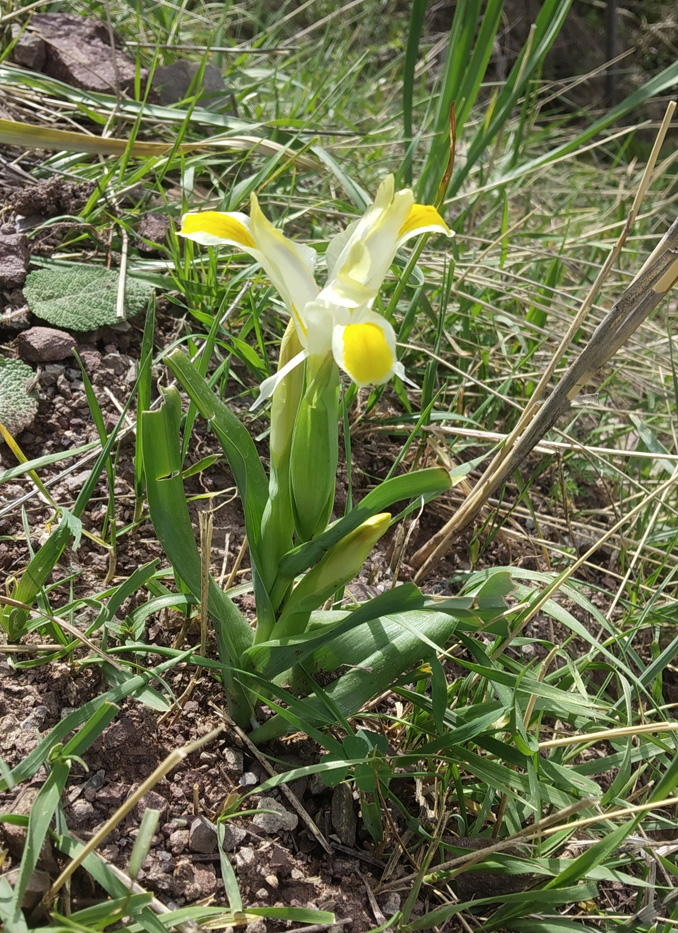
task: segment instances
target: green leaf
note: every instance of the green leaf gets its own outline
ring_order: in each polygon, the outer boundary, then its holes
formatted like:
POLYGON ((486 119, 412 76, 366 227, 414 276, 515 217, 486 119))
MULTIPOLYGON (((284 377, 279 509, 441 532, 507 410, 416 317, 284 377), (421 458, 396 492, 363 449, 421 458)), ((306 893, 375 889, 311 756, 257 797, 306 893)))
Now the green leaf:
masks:
POLYGON ((26 391, 34 378, 34 372, 31 367, 19 360, 0 356, 0 423, 12 434, 17 434, 26 429, 32 422, 37 412, 38 406, 38 393, 36 387, 26 391))
POLYGON ((268 481, 257 450, 248 431, 239 419, 212 391, 184 353, 177 350, 168 356, 166 362, 200 412, 207 420, 217 436, 233 473, 243 506, 258 612, 260 616, 267 612, 271 613, 268 597, 269 588, 273 581, 267 580, 265 555, 262 551, 266 544, 261 542, 262 519, 268 498, 268 481))
MULTIPOLYGON (((144 412, 142 417, 143 435, 143 453, 149 509, 156 533, 175 570, 186 583, 196 598, 200 600, 201 586, 201 562, 186 501, 181 473, 179 433, 181 406, 179 393, 174 387, 165 391, 163 405, 156 412, 144 412)), ((252 643, 253 633, 248 623, 232 601, 210 575, 209 584, 209 610, 215 621, 217 638, 221 659, 230 668, 239 668, 243 654, 252 643)), ((241 725, 249 725, 250 705, 233 677, 229 675, 226 689, 231 711, 241 725)))
MULTIPOLYGON (((315 653, 314 662, 321 670, 333 670, 343 664, 351 669, 324 689, 331 701, 345 718, 352 715, 371 699, 389 687, 398 676, 430 652, 430 643, 443 648, 457 625, 457 620, 449 614, 430 611, 412 611, 375 618, 337 637, 331 638, 330 643, 315 653)), ((326 707, 318 697, 306 697, 294 706, 296 713, 313 724, 324 723, 327 713, 326 707)), ((250 735, 255 742, 260 743, 288 732, 288 724, 279 713, 250 735)), ((368 603, 364 608, 370 615, 373 611, 368 603)))
POLYGON ((58 805, 70 771, 70 765, 66 760, 62 759, 54 762, 46 781, 41 787, 32 805, 24 848, 13 892, 13 898, 7 909, 8 929, 15 929, 21 918, 21 903, 29 882, 36 868, 42 846, 48 831, 53 816, 58 805))
MULTIPOLYGON (((36 316, 56 326, 78 331, 94 330, 101 326, 119 323, 117 315, 118 292, 121 272, 94 265, 69 264, 65 265, 55 265, 29 272, 24 289, 24 294, 31 310, 36 316)), ((128 276, 125 282, 124 319, 129 319, 145 308, 152 293, 152 287, 128 276)))

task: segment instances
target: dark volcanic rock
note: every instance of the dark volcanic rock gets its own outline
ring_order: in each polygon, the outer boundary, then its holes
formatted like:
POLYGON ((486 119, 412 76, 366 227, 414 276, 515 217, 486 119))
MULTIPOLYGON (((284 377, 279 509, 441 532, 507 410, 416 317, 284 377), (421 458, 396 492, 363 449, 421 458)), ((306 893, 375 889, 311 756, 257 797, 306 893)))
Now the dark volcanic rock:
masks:
POLYGON ((0 288, 10 289, 24 284, 27 274, 30 257, 28 247, 28 242, 26 236, 19 234, 1 234, 0 239, 0 288))
POLYGON ((35 326, 19 334, 17 338, 17 344, 20 356, 27 362, 50 362, 67 358, 71 355, 71 351, 76 343, 75 339, 67 332, 54 328, 35 326))
POLYGON ((87 90, 109 93, 132 86, 135 78, 135 65, 121 51, 111 44, 111 35, 105 24, 85 17, 62 13, 44 13, 34 15, 30 22, 30 30, 45 42, 45 59, 43 72, 72 86, 87 90))

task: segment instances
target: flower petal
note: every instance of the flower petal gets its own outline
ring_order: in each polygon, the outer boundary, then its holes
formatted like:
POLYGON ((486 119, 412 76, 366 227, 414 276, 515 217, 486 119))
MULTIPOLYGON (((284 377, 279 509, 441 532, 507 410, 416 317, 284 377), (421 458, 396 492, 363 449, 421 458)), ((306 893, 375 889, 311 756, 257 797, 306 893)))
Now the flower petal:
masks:
POLYGON ((269 398, 271 397, 276 388, 289 372, 302 363, 308 356, 307 350, 303 349, 298 353, 274 374, 263 381, 260 385, 259 395, 255 401, 250 407, 250 411, 254 411, 269 398))
POLYGON ((394 177, 390 174, 382 182, 373 203, 359 220, 350 226, 348 231, 335 237, 328 246, 327 258, 330 280, 320 296, 325 302, 348 308, 371 306, 400 246, 410 238, 424 232, 433 231, 453 235, 434 207, 415 204, 412 189, 394 191, 394 177))
POLYGON ((264 215, 259 206, 255 193, 251 194, 251 208, 250 215, 251 229, 257 246, 263 257, 261 264, 293 315, 297 324, 303 323, 296 319, 301 315, 306 304, 315 298, 320 290, 314 279, 314 268, 317 254, 313 248, 303 245, 297 245, 282 234, 264 215))
POLYGON ((409 239, 425 232, 434 232, 443 233, 449 237, 455 236, 433 205, 413 204, 407 217, 400 229, 398 234, 397 249, 409 239))
POLYGON ((307 246, 297 246, 280 232, 264 215, 259 206, 256 194, 251 195, 251 217, 239 212, 222 212, 210 211, 186 214, 179 234, 207 246, 232 245, 240 248, 249 254, 262 266, 293 317, 302 344, 306 342, 307 330, 303 317, 303 310, 306 304, 315 298, 320 290, 314 279, 315 250, 307 246))
POLYGON ((238 212, 229 213, 213 211, 205 211, 185 214, 182 220, 182 227, 178 234, 203 245, 216 246, 227 244, 241 247, 247 252, 256 251, 257 245, 251 233, 250 220, 245 214, 238 212))
POLYGON ((346 324, 336 325, 333 332, 332 349, 336 363, 358 386, 378 385, 388 381, 393 375, 404 376, 404 371, 396 356, 396 337, 392 326, 383 318, 374 312, 363 310, 346 324))

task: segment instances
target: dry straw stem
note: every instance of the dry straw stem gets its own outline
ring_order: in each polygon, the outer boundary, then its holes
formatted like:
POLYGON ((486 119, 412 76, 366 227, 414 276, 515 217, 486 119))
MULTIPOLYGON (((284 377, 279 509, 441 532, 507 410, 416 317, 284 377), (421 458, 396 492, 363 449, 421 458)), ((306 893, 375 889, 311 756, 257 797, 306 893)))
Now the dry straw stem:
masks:
POLYGON ((676 104, 671 102, 667 110, 629 215, 620 236, 533 394, 516 426, 461 508, 413 557, 412 562, 418 570, 415 580, 419 583, 447 552, 455 535, 472 522, 490 495, 510 476, 556 422, 569 408, 572 401, 600 368, 613 356, 661 301, 678 280, 678 220, 674 221, 667 233, 629 286, 595 330, 589 342, 575 362, 568 368, 545 403, 538 409, 538 403, 556 368, 591 307, 596 295, 624 244, 651 181, 652 174, 676 104))
POLYGON ((173 751, 164 760, 125 802, 94 835, 77 855, 62 872, 55 881, 47 895, 47 899, 51 902, 65 883, 86 858, 90 854, 97 848, 115 827, 158 782, 177 766, 189 755, 203 747, 217 737, 223 730, 224 726, 220 726, 198 740, 173 751))
POLYGON ((655 723, 635 725, 591 733, 582 733, 539 742, 539 750, 584 743, 588 743, 601 741, 610 741, 627 736, 635 736, 643 734, 664 733, 678 730, 678 723, 674 722, 655 723))
MULTIPOLYGON (((68 151, 119 156, 126 154, 136 157, 148 157, 168 155, 175 150, 175 143, 141 142, 109 137, 105 138, 79 132, 54 129, 13 120, 0 119, 0 143, 4 144, 45 150, 68 151)), ((182 152, 191 152, 208 149, 230 149, 236 151, 254 151, 265 156, 276 156, 287 151, 291 160, 308 169, 314 170, 318 168, 318 163, 307 156, 296 153, 287 146, 252 135, 240 135, 234 136, 214 136, 200 142, 180 143, 176 148, 182 152)))

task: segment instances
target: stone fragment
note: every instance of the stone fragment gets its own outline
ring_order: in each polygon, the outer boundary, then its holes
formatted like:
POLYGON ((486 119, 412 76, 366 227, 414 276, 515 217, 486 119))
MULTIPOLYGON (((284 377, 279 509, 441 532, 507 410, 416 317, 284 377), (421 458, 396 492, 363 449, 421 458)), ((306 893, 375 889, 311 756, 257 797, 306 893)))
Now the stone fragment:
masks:
POLYGON ((28 362, 50 362, 67 358, 76 344, 75 338, 65 331, 54 328, 39 326, 34 326, 19 334, 17 338, 17 345, 21 358, 28 362))
MULTIPOLYGON (((180 101, 186 98, 190 89, 194 93, 196 89, 195 85, 196 77, 201 67, 200 63, 183 60, 178 60, 169 65, 156 68, 152 80, 152 87, 160 103, 166 106, 180 101)), ((222 74, 214 64, 206 63, 197 94, 199 98, 226 94, 227 90, 222 74)))
MULTIPOLYGON (((25 910, 30 911, 37 907, 40 902, 50 889, 52 880, 47 872, 40 870, 34 870, 30 875, 21 904, 21 907, 25 910)), ((12 888, 15 887, 21 869, 17 868, 10 871, 4 876, 12 888)))
POLYGON ((167 813, 169 806, 168 800, 156 791, 150 790, 137 804, 135 810, 136 817, 139 821, 143 818, 144 812, 148 809, 152 809, 158 811, 163 815, 167 813))
POLYGON ((108 749, 117 748, 129 741, 133 740, 135 733, 135 727, 131 720, 123 716, 107 726, 102 735, 103 748, 108 749))
POLYGON ((250 922, 244 929, 244 933, 267 933, 268 929, 267 925, 265 921, 262 917, 258 917, 257 919, 250 922))
POLYGON ((217 885, 217 879, 214 871, 209 868, 192 863, 190 859, 182 858, 177 862, 173 875, 172 891, 175 897, 184 897, 189 902, 207 897, 215 892, 217 885))
POLYGON ((333 828, 337 833, 343 845, 351 848, 355 846, 357 827, 357 821, 352 793, 348 784, 342 783, 333 789, 331 805, 331 819, 333 828))
POLYGON ((156 244, 164 245, 170 228, 170 221, 168 216, 164 214, 159 214, 149 213, 144 215, 140 222, 136 232, 135 245, 141 252, 148 253, 153 253, 157 252, 157 248, 156 244))
POLYGON ((32 709, 28 716, 24 720, 20 722, 20 729, 24 731, 34 729, 40 729, 44 722, 49 712, 46 706, 42 705, 38 705, 32 709))
MULTIPOLYGON (((111 46, 111 35, 105 23, 73 14, 61 13, 41 13, 33 15, 30 25, 31 30, 44 40, 46 53, 43 72, 74 87, 111 94, 132 87, 135 79, 135 65, 117 48, 111 46)), ((141 69, 142 83, 146 73, 145 69, 141 69)))
MULTIPOLYGON (((26 843, 27 827, 1 822, 0 827, 0 848, 6 848, 14 858, 19 859, 23 856, 26 843)), ((39 786, 26 784, 15 801, 2 808, 2 813, 9 813, 24 816, 29 815, 40 790, 39 786)), ((56 875, 60 870, 53 853, 51 838, 48 833, 43 842, 36 867, 56 875)))
POLYGON ((247 836, 247 832, 243 829, 228 822, 224 826, 223 849, 228 852, 234 851, 247 836))
POLYGON ((45 42, 38 36, 25 30, 18 24, 13 24, 11 28, 11 37, 16 40, 11 52, 12 61, 21 66, 40 72, 44 65, 46 54, 45 42))
POLYGON ((257 775, 252 772, 248 771, 241 774, 238 782, 240 786, 245 787, 252 787, 256 785, 259 781, 257 775))
POLYGON ((71 808, 74 819, 79 823, 85 822, 91 819, 95 813, 93 805, 87 800, 83 798, 78 800, 73 803, 71 808))
POLYGON ((212 854, 217 848, 217 836, 215 827, 210 821, 203 817, 198 816, 191 823, 189 834, 189 846, 192 851, 203 854, 212 854))
POLYGON ((0 234, 0 288, 9 289, 22 286, 26 280, 30 258, 27 236, 21 234, 0 234))
POLYGON ((236 852, 234 861, 237 868, 241 871, 252 868, 256 861, 256 856, 254 848, 250 846, 243 846, 236 852))
POLYGON ((259 809, 275 812, 262 812, 256 813, 253 819, 253 824, 262 831, 269 834, 274 834, 282 830, 290 831, 295 829, 298 825, 299 819, 297 815, 285 809, 279 801, 271 797, 262 797, 259 802, 259 809))
POLYGON ((185 850, 189 842, 189 831, 185 829, 177 829, 170 834, 168 842, 170 850, 174 855, 179 855, 185 850))
POLYGON ((401 904, 401 896, 396 892, 391 892, 386 894, 380 902, 380 907, 385 916, 388 918, 392 917, 400 908, 401 904))

